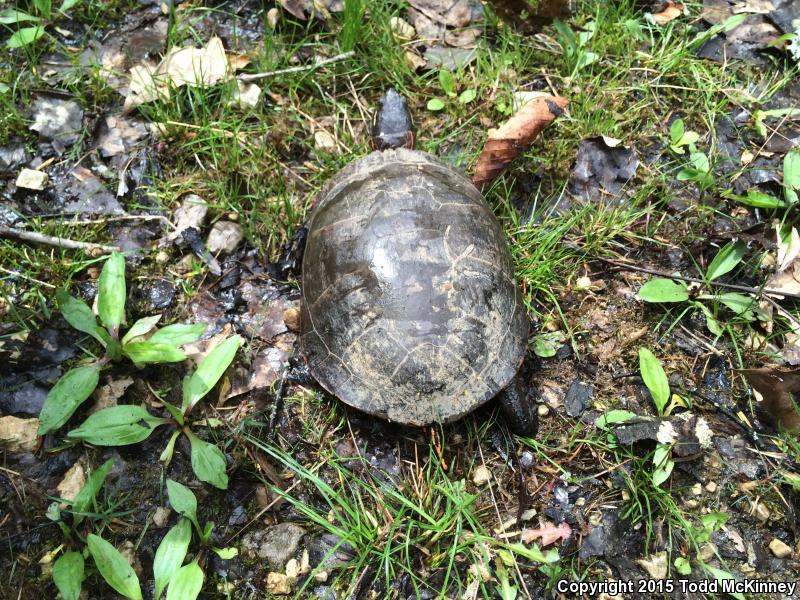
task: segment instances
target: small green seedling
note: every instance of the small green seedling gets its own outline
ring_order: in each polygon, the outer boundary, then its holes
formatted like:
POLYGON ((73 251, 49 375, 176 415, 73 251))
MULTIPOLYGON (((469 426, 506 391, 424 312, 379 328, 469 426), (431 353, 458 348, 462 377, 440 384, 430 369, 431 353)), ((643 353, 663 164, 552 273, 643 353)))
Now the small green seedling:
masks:
MULTIPOLYGON (((457 90, 459 86, 452 71, 441 69, 438 73, 438 77, 441 89, 448 98, 457 98, 460 104, 465 105, 474 101, 477 96, 477 91, 473 88, 468 88, 458 93, 457 90)), ((427 104, 428 110, 435 112, 443 110, 446 105, 445 101, 440 98, 436 97, 430 99, 427 104)))
MULTIPOLYGON (((670 390, 667 376, 660 362, 654 354, 647 348, 639 348, 639 359, 640 373, 644 382, 650 393, 659 416, 668 416, 676 403, 683 404, 680 400, 674 400, 670 403, 670 390)), ((651 476, 653 485, 658 487, 668 479, 674 467, 672 456, 673 444, 658 442, 653 455, 653 465, 654 469, 651 476)))
POLYGON ((57 500, 48 507, 47 517, 58 524, 64 535, 65 542, 57 551, 65 547, 70 548, 54 561, 52 571, 52 578, 63 600, 76 600, 80 597, 86 566, 86 557, 91 556, 99 573, 108 584, 121 595, 132 600, 143 600, 138 578, 125 557, 111 544, 100 537, 101 525, 113 517, 113 507, 103 512, 98 505, 97 497, 114 463, 114 459, 109 459, 102 466, 91 473, 83 487, 72 501, 57 500), (65 512, 72 515, 71 524, 63 518, 65 512), (63 501, 68 507, 63 510, 59 507, 63 501))
POLYGON ((62 16, 66 16, 71 9, 78 4, 79 0, 63 0, 60 6, 55 9, 51 0, 32 0, 33 14, 25 12, 16 8, 6 8, 0 12, 0 24, 8 26, 13 25, 18 27, 6 43, 9 48, 19 48, 33 44, 47 35, 46 28, 62 16))
POLYGON ((155 417, 142 406, 121 405, 103 409, 91 415, 77 428, 67 434, 68 439, 101 446, 118 446, 135 444, 147 439, 160 425, 173 424, 176 428, 161 455, 161 461, 168 465, 172 457, 177 439, 182 432, 188 437, 190 443, 192 468, 199 479, 221 489, 227 489, 228 482, 225 457, 218 447, 197 437, 191 430, 187 419, 198 402, 211 391, 230 365, 242 341, 241 336, 235 335, 222 342, 207 354, 194 373, 183 379, 183 400, 180 408, 162 399, 172 418, 155 417))
POLYGON ((56 297, 58 305, 64 318, 72 327, 93 337, 105 348, 105 355, 87 364, 68 371, 49 392, 39 416, 40 422, 38 433, 42 435, 55 431, 64 425, 84 401, 92 394, 98 383, 101 370, 110 363, 118 361, 125 357, 129 359, 138 367, 154 363, 182 362, 186 357, 180 346, 198 340, 207 327, 201 324, 175 324, 154 330, 162 315, 142 318, 135 322, 120 341, 120 329, 125 319, 126 286, 125 277, 125 261, 123 255, 115 252, 105 262, 98 281, 97 310, 102 326, 98 325, 96 316, 85 303, 70 295, 64 290, 58 290, 56 297), (153 332, 147 340, 143 338, 153 332))
POLYGON ((699 133, 692 131, 687 131, 683 119, 676 119, 670 127, 670 150, 682 156, 688 148, 688 163, 681 168, 677 175, 678 181, 692 181, 699 185, 702 190, 712 187, 714 183, 710 162, 706 154, 696 148, 695 144, 699 139, 699 133))
POLYGON ((567 66, 570 71, 570 78, 575 78, 581 70, 599 60, 599 55, 588 50, 588 44, 594 35, 596 26, 595 22, 590 22, 586 24, 580 32, 576 35, 568 25, 560 20, 555 20, 553 24, 556 32, 557 41, 561 45, 567 66))
POLYGON ((167 480, 167 488, 169 500, 172 507, 180 516, 178 522, 167 533, 162 540, 155 554, 153 568, 155 583, 155 600, 160 600, 163 590, 167 589, 167 600, 195 600, 203 587, 204 575, 201 567, 203 551, 208 547, 225 561, 234 557, 239 553, 235 547, 219 548, 209 545, 214 526, 210 521, 201 529, 197 516, 197 501, 193 492, 185 486, 173 480, 167 480), (193 524, 204 550, 190 563, 183 565, 192 537, 193 524))
POLYGON ((784 195, 783 199, 762 192, 754 188, 749 189, 744 196, 735 194, 729 190, 722 193, 723 197, 730 198, 742 204, 756 208, 773 209, 785 208, 797 203, 800 186, 800 150, 794 148, 784 156, 783 169, 783 187, 784 195))
MULTIPOLYGON (((639 289, 637 296, 646 302, 671 304, 688 302, 690 308, 699 310, 704 314, 707 327, 712 334, 718 336, 724 334, 724 329, 720 323, 718 312, 707 305, 710 301, 715 308, 719 303, 734 313, 738 318, 751 322, 757 319, 768 320, 768 316, 761 310, 753 297, 741 293, 729 292, 719 294, 709 293, 694 293, 685 282, 666 278, 653 278, 639 289)), ((747 251, 745 242, 737 241, 728 243, 721 249, 708 266, 704 276, 705 281, 710 283, 734 269, 742 260, 747 251)))
POLYGON ((699 139, 699 133, 692 131, 686 131, 683 119, 676 119, 670 127, 670 150, 678 154, 684 154, 685 148, 695 144, 699 139))

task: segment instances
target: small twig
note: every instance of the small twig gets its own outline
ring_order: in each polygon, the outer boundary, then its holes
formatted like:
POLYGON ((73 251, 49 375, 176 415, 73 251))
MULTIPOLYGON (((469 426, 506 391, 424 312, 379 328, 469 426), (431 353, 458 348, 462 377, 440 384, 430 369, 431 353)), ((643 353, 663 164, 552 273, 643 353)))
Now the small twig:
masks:
POLYGON ((770 294, 800 300, 800 294, 792 293, 780 290, 724 283, 715 281, 707 281, 699 278, 677 275, 655 269, 651 269, 627 264, 600 257, 594 257, 594 258, 623 270, 645 273, 669 279, 702 284, 717 287, 741 291, 759 296, 770 294))
POLYGON ((311 70, 336 62, 347 59, 355 55, 355 52, 351 50, 320 61, 317 61, 309 65, 297 66, 273 71, 251 74, 242 74, 237 77, 239 81, 247 82, 287 74, 311 70))
POLYGON ((56 288, 56 286, 46 282, 41 281, 32 277, 30 277, 20 272, 16 272, 0 267, 0 271, 9 275, 27 280, 38 285, 54 289, 56 288))
POLYGON ((63 248, 70 249, 77 249, 89 251, 98 251, 102 253, 109 253, 122 250, 117 246, 111 246, 87 242, 83 242, 59 237, 51 236, 36 232, 19 230, 12 228, 0 226, 0 238, 14 239, 20 241, 63 248))

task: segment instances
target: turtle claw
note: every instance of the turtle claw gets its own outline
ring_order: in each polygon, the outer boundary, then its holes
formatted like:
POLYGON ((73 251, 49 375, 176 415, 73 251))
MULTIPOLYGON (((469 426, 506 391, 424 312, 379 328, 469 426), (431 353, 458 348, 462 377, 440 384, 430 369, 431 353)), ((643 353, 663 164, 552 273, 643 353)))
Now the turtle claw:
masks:
POLYGON ((497 398, 508 425, 512 432, 518 435, 529 437, 535 435, 538 429, 538 418, 535 404, 529 397, 529 389, 521 375, 517 374, 507 387, 498 394, 497 398))

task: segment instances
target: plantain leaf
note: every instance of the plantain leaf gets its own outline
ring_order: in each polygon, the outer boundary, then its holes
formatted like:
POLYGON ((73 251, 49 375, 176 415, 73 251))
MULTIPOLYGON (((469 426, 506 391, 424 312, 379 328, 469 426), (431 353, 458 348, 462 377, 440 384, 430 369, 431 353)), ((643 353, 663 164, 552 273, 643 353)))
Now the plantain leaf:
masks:
POLYGON ((67 433, 67 438, 81 440, 95 445, 104 446, 129 445, 143 441, 153 432, 156 427, 170 421, 152 415, 143 407, 132 405, 122 405, 104 409, 92 415, 79 427, 67 433))
POLYGON ((689 296, 687 288, 685 284, 664 278, 656 278, 645 283, 639 290, 638 297, 646 302, 659 303, 666 303, 683 302, 688 300, 689 296))
POLYGON ((97 364, 73 369, 60 378, 48 394, 39 416, 40 422, 38 434, 43 435, 64 425, 76 410, 91 394, 98 385, 100 368, 97 364))
POLYGON ((186 357, 182 351, 172 346, 148 341, 142 342, 129 342, 122 347, 122 351, 127 356, 138 366, 155 363, 170 363, 183 361, 186 357))
POLYGON ((193 470, 199 479, 212 485, 220 489, 227 489, 228 485, 228 477, 226 471, 226 463, 224 455, 220 449, 213 444, 204 441, 193 434, 189 434, 189 438, 191 446, 191 462, 193 470))
POLYGON ((241 336, 235 335, 225 340, 208 353, 196 370, 189 378, 184 380, 182 410, 184 414, 188 414, 197 402, 205 396, 217 383, 233 360, 242 340, 241 336))
POLYGON ((62 600, 78 600, 80 596, 82 582, 84 577, 84 559, 81 553, 77 552, 67 552, 58 558, 53 565, 52 572, 53 581, 61 595, 62 600))
POLYGON ((124 345, 134 338, 142 336, 148 333, 153 329, 163 315, 159 314, 148 317, 145 317, 138 320, 133 324, 122 339, 121 342, 124 345))
POLYGON ((196 560, 179 569, 175 574, 169 583, 167 594, 167 600, 195 600, 198 596, 202 588, 204 577, 203 572, 196 560))
POLYGON ((113 545, 94 534, 88 534, 87 539, 87 544, 98 570, 108 584, 120 594, 131 600, 143 600, 139 581, 133 569, 126 559, 113 545))
POLYGON ((729 272, 739 264, 747 251, 747 247, 744 242, 738 241, 736 242, 730 242, 723 247, 717 254, 707 268, 706 277, 707 281, 712 281, 729 272))
POLYGON ((639 353, 640 372, 645 384, 650 392, 659 414, 661 416, 670 398, 669 382, 660 362, 652 352, 646 348, 640 348, 639 353))
POLYGON ((75 497, 72 503, 72 508, 75 526, 83 520, 85 512, 93 505, 98 492, 102 487, 108 474, 113 467, 115 459, 111 458, 106 461, 102 466, 92 472, 81 489, 75 497))
POLYGON ((99 278, 97 305, 99 315, 102 322, 115 339, 121 324, 124 320, 125 312, 126 288, 125 275, 125 260, 122 254, 114 251, 105 262, 99 278))
POLYGON ((41 26, 35 26, 18 29, 8 40, 6 45, 10 48, 18 48, 26 46, 35 42, 45 34, 45 29, 41 26))
POLYGON ((154 599, 159 600, 163 591, 173 576, 182 564, 187 554, 191 538, 191 524, 188 519, 182 517, 167 533, 162 540, 155 554, 153 566, 155 585, 154 599))
POLYGON ((175 347, 194 342, 202 336, 206 329, 206 325, 202 324, 181 324, 179 323, 166 326, 156 331, 148 340, 148 342, 169 345, 175 347))

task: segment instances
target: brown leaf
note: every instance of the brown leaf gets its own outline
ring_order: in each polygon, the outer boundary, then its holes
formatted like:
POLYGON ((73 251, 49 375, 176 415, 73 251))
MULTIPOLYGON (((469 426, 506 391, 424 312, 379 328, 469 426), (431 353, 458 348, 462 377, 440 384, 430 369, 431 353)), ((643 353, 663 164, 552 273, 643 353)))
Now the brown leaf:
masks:
POLYGON ((467 0, 409 0, 410 5, 429 19, 444 26, 455 27, 463 27, 470 23, 471 15, 469 4, 467 0))
POLYGON ((501 19, 525 33, 534 33, 540 31, 542 27, 551 23, 556 19, 568 19, 571 15, 571 0, 540 0, 536 1, 526 0, 488 0, 490 4, 501 19))
POLYGON ((793 394, 800 391, 800 369, 789 369, 773 365, 755 369, 746 369, 740 370, 754 389, 762 396, 761 406, 775 425, 779 426, 786 430, 800 432, 800 415, 796 409, 793 394))
POLYGON ((554 543, 560 539, 566 541, 572 533, 571 527, 565 522, 556 526, 550 523, 545 523, 542 527, 535 529, 530 529, 522 531, 521 538, 523 543, 530 543, 538 538, 541 538, 541 546, 544 547, 554 543))
POLYGON ((302 21, 306 20, 305 8, 309 3, 298 0, 278 0, 278 1, 282 8, 298 19, 302 21))
POLYGON ((523 107, 498 129, 490 129, 487 140, 477 162, 473 182, 479 188, 485 187, 504 171, 511 162, 531 145, 538 134, 544 129, 557 117, 561 115, 568 102, 565 98, 557 96, 548 96, 534 100, 523 107))
POLYGON ((652 18, 655 23, 662 26, 681 16, 684 8, 683 4, 677 4, 670 0, 665 8, 661 12, 653 14, 652 18))

